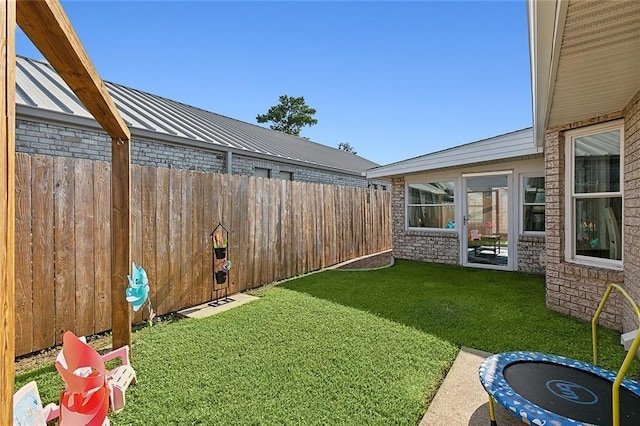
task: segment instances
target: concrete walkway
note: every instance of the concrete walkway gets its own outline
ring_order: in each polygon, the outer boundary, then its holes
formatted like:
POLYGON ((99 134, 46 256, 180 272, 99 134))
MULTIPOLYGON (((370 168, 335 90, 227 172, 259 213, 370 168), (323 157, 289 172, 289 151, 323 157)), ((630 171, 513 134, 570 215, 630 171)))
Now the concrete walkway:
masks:
MULTIPOLYGON (((419 426, 490 426, 490 420, 487 394, 479 381, 478 368, 484 359, 491 354, 463 347, 460 351, 455 361, 422 420, 419 426)), ((501 406, 494 404, 496 411, 496 420, 499 426, 521 426, 525 424, 510 414, 501 406)))
POLYGON ((221 300, 219 304, 211 305, 209 304, 210 302, 182 310, 178 311, 178 315, 191 318, 203 318, 222 312, 226 311, 258 299, 258 297, 253 296, 243 293, 237 293, 227 297, 228 301, 221 300))

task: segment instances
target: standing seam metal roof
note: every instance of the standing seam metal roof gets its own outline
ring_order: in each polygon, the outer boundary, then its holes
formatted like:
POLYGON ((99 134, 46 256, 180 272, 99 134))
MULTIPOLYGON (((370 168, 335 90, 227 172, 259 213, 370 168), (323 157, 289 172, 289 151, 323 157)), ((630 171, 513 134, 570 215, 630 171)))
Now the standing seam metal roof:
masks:
MULTIPOLYGON (((136 129, 153 131, 161 141, 163 135, 212 144, 213 149, 228 150, 249 155, 269 156, 280 162, 304 163, 312 167, 330 169, 358 175, 378 164, 353 154, 311 141, 241 121, 148 93, 110 82, 104 82, 125 122, 136 137, 136 129)), ((77 98, 49 64, 24 57, 18 55, 16 70, 16 103, 59 114, 63 122, 66 115, 93 119, 77 98)))

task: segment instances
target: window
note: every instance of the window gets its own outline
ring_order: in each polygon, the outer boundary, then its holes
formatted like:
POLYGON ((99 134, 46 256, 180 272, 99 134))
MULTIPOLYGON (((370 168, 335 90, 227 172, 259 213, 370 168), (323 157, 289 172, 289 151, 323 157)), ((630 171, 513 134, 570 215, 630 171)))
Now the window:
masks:
POLYGON ((270 178, 270 169, 256 167, 254 171, 254 175, 257 177, 270 178))
POLYGON ((451 229, 455 228, 454 182, 446 181, 444 182, 418 183, 408 185, 407 192, 407 223, 409 228, 422 228, 451 229))
POLYGON ((523 179, 523 217, 522 228, 523 232, 545 232, 545 178, 538 176, 525 176, 523 179))
POLYGON ((621 124, 615 123, 567 132, 566 136, 567 150, 567 222, 565 227, 567 246, 567 257, 582 262, 605 266, 621 266, 622 254, 622 197, 621 176, 623 156, 623 130, 621 124))
POLYGON ((284 179, 285 180, 289 180, 289 181, 293 180, 293 174, 292 172, 284 171, 280 171, 280 178, 284 179))

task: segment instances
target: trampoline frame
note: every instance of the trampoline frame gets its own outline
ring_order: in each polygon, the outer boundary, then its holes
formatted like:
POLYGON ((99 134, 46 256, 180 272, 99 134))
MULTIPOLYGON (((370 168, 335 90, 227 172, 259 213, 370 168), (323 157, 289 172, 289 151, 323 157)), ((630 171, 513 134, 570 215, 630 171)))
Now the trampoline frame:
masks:
POLYGON ((584 424, 551 412, 525 399, 515 392, 504 378, 503 372, 505 368, 515 362, 540 361, 563 365, 592 373, 612 382, 612 420, 613 426, 620 426, 619 399, 619 391, 621 385, 640 397, 640 383, 624 377, 640 345, 640 330, 636 335, 618 373, 597 367, 598 352, 597 347, 597 324, 601 313, 613 289, 617 290, 630 304, 638 318, 640 325, 640 309, 637 304, 619 284, 609 284, 591 322, 592 328, 593 364, 553 355, 533 352, 510 352, 497 354, 487 358, 479 368, 480 381, 489 395, 489 411, 492 426, 497 426, 495 416, 494 401, 505 407, 510 413, 528 423, 541 424, 545 421, 554 421, 560 424, 567 421, 576 426, 584 424))

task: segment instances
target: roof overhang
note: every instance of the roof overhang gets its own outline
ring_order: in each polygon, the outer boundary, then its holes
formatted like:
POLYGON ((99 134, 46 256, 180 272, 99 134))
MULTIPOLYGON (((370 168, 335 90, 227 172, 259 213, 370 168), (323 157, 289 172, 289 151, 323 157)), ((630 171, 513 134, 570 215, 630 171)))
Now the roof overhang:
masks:
POLYGON ((622 111, 640 87, 640 2, 631 0, 608 2, 589 2, 574 0, 527 0, 532 76, 534 139, 537 145, 543 145, 545 130, 622 111))
POLYGON ((366 174, 367 178, 388 178, 438 170, 465 167, 473 165, 486 164, 531 158, 542 155, 542 149, 533 144, 532 128, 521 130, 474 142, 413 158, 368 170, 366 174))

